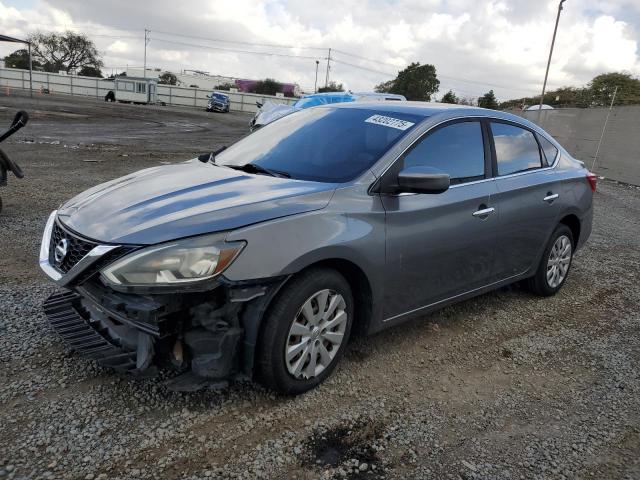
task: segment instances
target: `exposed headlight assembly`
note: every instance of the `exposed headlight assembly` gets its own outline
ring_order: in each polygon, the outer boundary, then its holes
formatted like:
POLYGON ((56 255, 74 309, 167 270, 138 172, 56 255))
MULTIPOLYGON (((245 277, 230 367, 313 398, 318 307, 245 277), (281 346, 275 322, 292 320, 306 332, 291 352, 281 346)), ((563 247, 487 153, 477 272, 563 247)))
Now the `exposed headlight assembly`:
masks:
POLYGON ((105 267, 101 272, 101 279, 116 290, 144 289, 168 291, 183 290, 202 290, 212 286, 216 277, 222 273, 233 261, 245 246, 245 242, 225 242, 222 235, 206 235, 157 245, 134 252, 105 267))

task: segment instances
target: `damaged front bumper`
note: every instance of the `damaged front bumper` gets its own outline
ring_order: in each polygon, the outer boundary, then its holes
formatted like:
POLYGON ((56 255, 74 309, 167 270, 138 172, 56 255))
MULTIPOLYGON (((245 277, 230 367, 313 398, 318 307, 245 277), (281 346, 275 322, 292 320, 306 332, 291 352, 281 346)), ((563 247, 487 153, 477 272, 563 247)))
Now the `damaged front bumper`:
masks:
POLYGON ((220 276, 209 290, 166 293, 123 293, 110 288, 100 279, 100 269, 134 248, 99 244, 79 236, 57 221, 53 213, 45 231, 40 261, 43 271, 64 290, 49 297, 44 304, 44 309, 50 323, 69 348, 107 367, 123 373, 151 376, 162 370, 175 372, 168 386, 177 390, 193 390, 210 385, 217 385, 231 378, 252 378, 254 351, 262 318, 267 306, 287 277, 282 277, 246 282, 231 282, 220 276), (69 264, 54 259, 55 248, 63 238, 67 241, 69 264))
POLYGON ((118 293, 101 284, 94 278, 80 286, 49 296, 44 305, 44 310, 51 325, 69 348, 83 356, 96 360, 99 364, 122 373, 151 377, 161 370, 177 372, 167 385, 174 390, 194 390, 211 385, 218 385, 230 379, 249 379, 252 375, 254 351, 260 322, 267 305, 283 280, 273 281, 266 285, 221 285, 209 292, 166 295, 139 295, 118 293))

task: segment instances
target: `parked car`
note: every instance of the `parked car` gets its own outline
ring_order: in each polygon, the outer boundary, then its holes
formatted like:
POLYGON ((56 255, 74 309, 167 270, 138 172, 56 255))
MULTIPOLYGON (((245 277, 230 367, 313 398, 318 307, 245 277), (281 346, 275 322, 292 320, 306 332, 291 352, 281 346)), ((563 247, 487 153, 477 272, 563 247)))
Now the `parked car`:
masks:
POLYGON ((310 108, 276 121, 223 150, 184 163, 153 167, 87 190, 52 212, 45 226, 39 263, 46 274, 66 290, 48 298, 44 307, 50 322, 71 348, 121 372, 144 373, 160 368, 179 372, 169 386, 179 389, 198 388, 230 378, 252 378, 277 391, 294 395, 315 387, 332 373, 352 336, 370 334, 448 305, 518 281, 525 281, 532 291, 544 296, 554 294, 566 283, 574 254, 590 236, 596 178, 542 129, 522 118, 506 113, 476 108, 412 102, 350 103, 310 108))
POLYGON ((225 113, 229 112, 230 108, 230 101, 229 96, 222 93, 214 92, 207 96, 209 99, 206 109, 207 112, 221 112, 225 113))
POLYGON ((349 92, 324 92, 320 93, 306 95, 301 98, 292 105, 267 102, 265 104, 257 103, 259 108, 250 123, 250 131, 260 128, 265 125, 294 112, 316 106, 339 103, 360 102, 407 101, 403 95, 386 93, 366 92, 355 93, 349 92))

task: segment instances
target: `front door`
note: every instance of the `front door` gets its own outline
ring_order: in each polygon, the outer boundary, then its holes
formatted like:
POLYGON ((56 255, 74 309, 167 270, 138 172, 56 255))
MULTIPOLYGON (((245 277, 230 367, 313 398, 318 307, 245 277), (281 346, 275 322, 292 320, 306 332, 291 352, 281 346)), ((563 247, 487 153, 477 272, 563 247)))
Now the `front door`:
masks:
POLYGON ((389 320, 441 301, 479 288, 489 283, 493 272, 498 214, 493 198, 497 188, 490 174, 490 151, 487 131, 479 121, 464 120, 446 124, 430 131, 411 148, 386 174, 395 175, 403 168, 420 165, 436 168, 449 174, 451 178, 451 187, 441 194, 383 194, 382 199, 386 214, 386 249, 385 318, 389 320))

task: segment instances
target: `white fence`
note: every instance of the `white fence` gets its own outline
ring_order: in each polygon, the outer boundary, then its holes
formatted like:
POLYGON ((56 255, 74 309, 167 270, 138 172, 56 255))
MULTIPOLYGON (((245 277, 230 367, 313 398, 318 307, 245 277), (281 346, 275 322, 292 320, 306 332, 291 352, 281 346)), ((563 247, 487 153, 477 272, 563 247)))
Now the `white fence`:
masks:
MULTIPOLYGON (((46 88, 51 96, 59 94, 91 97, 102 99, 110 90, 115 92, 113 80, 40 72, 33 71, 32 76, 34 94, 38 94, 46 88)), ((195 88, 164 85, 157 85, 158 101, 171 105, 205 109, 208 101, 207 95, 212 91, 195 88)), ((296 99, 246 93, 225 92, 230 98, 230 109, 234 111, 255 112, 257 109, 256 102, 262 103, 269 101, 276 103, 289 104, 295 103, 296 99)), ((0 88, 29 90, 29 71, 20 69, 0 68, 0 88)))

